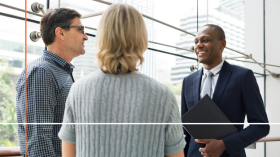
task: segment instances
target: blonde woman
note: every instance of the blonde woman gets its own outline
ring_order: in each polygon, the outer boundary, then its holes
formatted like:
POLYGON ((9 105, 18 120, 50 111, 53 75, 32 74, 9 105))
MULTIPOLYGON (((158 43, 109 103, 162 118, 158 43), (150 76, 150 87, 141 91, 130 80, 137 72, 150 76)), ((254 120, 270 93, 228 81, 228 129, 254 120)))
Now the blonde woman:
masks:
POLYGON ((146 49, 148 44, 147 31, 142 15, 134 8, 127 4, 112 4, 103 14, 98 29, 96 40, 96 47, 98 51, 97 57, 101 71, 95 72, 73 84, 67 99, 64 116, 64 123, 58 135, 62 140, 62 152, 63 156, 68 157, 76 156, 81 157, 99 157, 103 156, 108 157, 129 157, 133 156, 138 157, 179 157, 183 156, 183 149, 185 146, 185 142, 181 125, 138 125, 133 123, 180 123, 181 120, 177 103, 172 92, 165 86, 159 83, 153 79, 138 72, 137 63, 141 66, 144 61, 143 54, 146 49), (107 125, 65 124, 68 123, 118 123, 118 125, 107 125), (122 123, 130 123, 132 124, 120 124, 122 123))

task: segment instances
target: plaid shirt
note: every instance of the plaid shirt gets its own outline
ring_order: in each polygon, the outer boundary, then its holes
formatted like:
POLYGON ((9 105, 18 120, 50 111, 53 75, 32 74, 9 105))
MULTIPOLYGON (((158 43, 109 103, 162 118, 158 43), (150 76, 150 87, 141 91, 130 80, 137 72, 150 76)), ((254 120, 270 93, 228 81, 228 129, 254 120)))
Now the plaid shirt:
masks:
MULTIPOLYGON (((42 56, 29 64, 27 67, 27 123, 62 123, 64 112, 66 99, 70 89, 74 81, 72 74, 74 66, 68 63, 60 57, 50 52, 45 50, 42 56)), ((58 137, 58 133, 62 125, 27 125, 27 157, 55 157, 62 156, 61 151, 61 141, 58 137)), ((18 123, 25 123, 25 72, 23 71, 16 85, 17 94, 16 99, 16 106, 18 123)), ((21 154, 25 155, 25 126, 18 124, 18 131, 20 142, 21 154)))

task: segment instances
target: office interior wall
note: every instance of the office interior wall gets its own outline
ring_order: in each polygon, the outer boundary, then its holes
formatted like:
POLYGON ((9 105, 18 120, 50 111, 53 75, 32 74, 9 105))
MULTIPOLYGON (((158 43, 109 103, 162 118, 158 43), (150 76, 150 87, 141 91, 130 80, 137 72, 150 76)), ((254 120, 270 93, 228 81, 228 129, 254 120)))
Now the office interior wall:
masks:
MULTIPOLYGON (((262 0, 254 1, 256 0, 245 0, 245 53, 248 54, 252 54, 253 58, 259 62, 263 62, 263 46, 264 48, 263 39, 263 5, 262 0)), ((265 149, 264 147, 264 143, 263 142, 261 143, 257 143, 256 145, 256 149, 245 149, 248 157, 264 157, 264 153, 265 149)), ((245 67, 253 70, 254 72, 263 73, 263 70, 259 65, 250 63, 245 63, 245 67)), ((263 77, 259 75, 255 75, 259 86, 262 97, 264 98, 264 77, 263 77)), ((249 61, 253 61, 248 59, 247 59, 249 61)))
MULTIPOLYGON (((268 64, 280 65, 279 59, 280 55, 277 48, 279 44, 278 41, 278 37, 280 36, 280 32, 278 26, 280 25, 280 21, 278 16, 280 13, 279 7, 280 5, 280 0, 246 0, 245 3, 245 52, 253 54, 253 58, 262 63, 264 62, 264 55, 265 57, 265 62, 268 64)), ((270 123, 280 123, 280 96, 279 98, 280 90, 280 78, 274 78, 267 72, 266 80, 264 83, 264 77, 259 77, 257 74, 256 76, 260 89, 262 95, 265 100, 266 104, 266 109, 270 123)), ((274 156, 278 153, 277 149, 280 145, 280 142, 266 142, 266 148, 264 147, 264 143, 257 143, 257 149, 246 149, 247 155, 250 156, 259 157, 268 156, 266 157, 274 156)), ((279 137, 280 125, 274 124, 270 124, 270 134, 266 137, 279 137)), ((256 72, 263 73, 265 72, 260 66, 256 64, 246 63, 245 66, 251 69, 256 72)), ((280 74, 280 68, 266 66, 266 68, 272 72, 280 74)))
MULTIPOLYGON (((266 63, 280 65, 279 57, 280 57, 279 49, 276 48, 279 46, 279 40, 280 32, 279 28, 280 22, 279 16, 280 12, 279 8, 280 4, 280 0, 265 0, 265 39, 266 63)), ((267 92, 266 97, 267 107, 266 107, 270 123, 280 123, 280 113, 279 115, 280 109, 280 78, 273 78, 272 76, 268 76, 266 82, 267 82, 266 91, 267 92)), ((267 142, 267 156, 276 156, 277 153, 279 157, 279 150, 280 142, 267 142)), ((271 125, 271 129, 270 132, 269 137, 280 137, 280 125, 271 125)), ((280 68, 268 67, 270 71, 280 74, 280 68)))

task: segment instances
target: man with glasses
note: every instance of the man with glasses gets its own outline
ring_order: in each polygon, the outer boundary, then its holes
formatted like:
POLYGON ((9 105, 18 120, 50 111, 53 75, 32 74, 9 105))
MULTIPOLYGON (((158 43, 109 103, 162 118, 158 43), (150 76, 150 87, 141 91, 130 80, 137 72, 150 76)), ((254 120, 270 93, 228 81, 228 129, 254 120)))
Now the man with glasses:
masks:
POLYGON ((27 79, 25 85, 25 71, 23 71, 16 85, 17 94, 17 98, 16 106, 18 123, 25 123, 25 117, 27 118, 27 123, 47 123, 45 124, 37 124, 27 125, 27 137, 25 137, 25 127, 21 124, 18 125, 18 131, 20 142, 21 156, 27 154, 28 157, 39 157, 46 156, 55 157, 62 156, 61 151, 61 142, 57 135, 61 127, 61 124, 46 124, 49 123, 62 123, 65 106, 65 102, 74 79, 72 74, 74 66, 70 63, 74 58, 85 53, 84 47, 84 43, 88 38, 84 31, 84 26, 82 25, 80 20, 81 16, 78 12, 72 9, 62 8, 51 10, 42 17, 40 25, 41 36, 47 48, 41 57, 32 62, 27 65, 27 79), (25 100, 27 97, 27 114, 25 115, 25 100), (27 152, 25 152, 25 138, 27 138, 27 152), (25 99, 25 87, 27 87, 27 96, 25 99))

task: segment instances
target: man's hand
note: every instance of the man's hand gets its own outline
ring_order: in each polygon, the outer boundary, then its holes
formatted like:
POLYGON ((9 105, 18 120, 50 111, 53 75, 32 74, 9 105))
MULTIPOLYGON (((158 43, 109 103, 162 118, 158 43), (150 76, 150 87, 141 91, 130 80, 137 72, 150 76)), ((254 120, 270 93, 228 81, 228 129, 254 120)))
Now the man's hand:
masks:
POLYGON ((207 145, 203 148, 199 148, 199 150, 204 157, 220 157, 223 152, 227 149, 223 141, 224 140, 208 139, 196 139, 194 140, 198 143, 204 143, 207 145))

